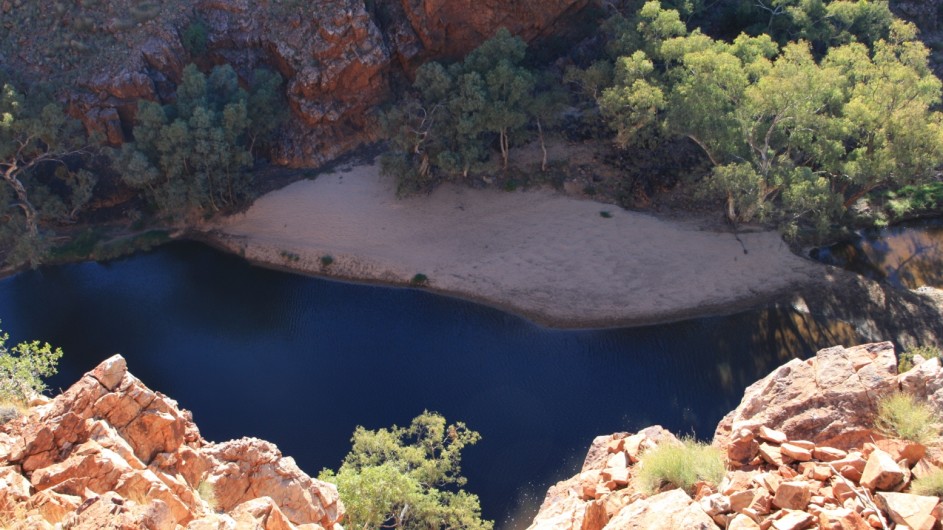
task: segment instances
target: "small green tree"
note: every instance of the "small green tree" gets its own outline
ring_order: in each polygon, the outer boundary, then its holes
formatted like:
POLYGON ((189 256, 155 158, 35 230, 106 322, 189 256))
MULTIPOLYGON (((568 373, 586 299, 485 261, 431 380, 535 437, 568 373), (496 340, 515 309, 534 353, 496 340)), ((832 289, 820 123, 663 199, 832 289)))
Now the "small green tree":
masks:
POLYGON ((63 353, 60 348, 53 348, 50 344, 37 341, 19 343, 11 348, 6 347, 6 343, 9 339, 9 334, 0 330, 0 401, 14 404, 25 405, 33 394, 44 392, 47 388, 42 378, 54 375, 57 371, 57 364, 63 353))
POLYGON ((468 55, 462 65, 462 72, 466 75, 478 75, 483 80, 484 104, 477 116, 482 131, 497 134, 503 167, 507 168, 509 156, 509 137, 529 123, 531 103, 536 82, 534 75, 521 65, 526 53, 526 44, 519 38, 513 37, 506 28, 501 28, 492 39, 486 41, 468 55))
POLYGON ((461 452, 464 447, 475 443, 481 438, 478 433, 470 430, 462 423, 448 425, 441 415, 427 411, 413 420, 409 427, 396 427, 371 431, 357 426, 352 439, 353 447, 337 473, 325 469, 319 478, 336 484, 348 515, 347 527, 362 530, 382 528, 411 529, 455 529, 490 530, 494 523, 481 519, 478 497, 455 487, 465 485, 466 480, 460 473, 461 452))

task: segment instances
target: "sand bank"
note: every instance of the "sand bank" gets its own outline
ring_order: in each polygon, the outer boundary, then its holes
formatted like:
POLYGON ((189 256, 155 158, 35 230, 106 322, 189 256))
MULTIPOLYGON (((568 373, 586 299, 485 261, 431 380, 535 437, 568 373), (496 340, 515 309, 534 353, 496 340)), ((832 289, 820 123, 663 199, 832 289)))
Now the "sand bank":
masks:
POLYGON ((735 234, 701 230, 695 224, 669 221, 588 200, 568 197, 549 190, 514 192, 470 189, 454 185, 442 186, 429 196, 396 199, 392 180, 380 176, 376 165, 365 165, 293 184, 259 198, 246 213, 235 215, 206 228, 209 240, 258 263, 300 271, 350 279, 407 284, 418 272, 428 277, 430 289, 509 309, 543 324, 570 327, 595 327, 648 324, 743 309, 778 297, 821 278, 824 267, 794 255, 774 231, 735 234), (331 265, 323 266, 321 256, 332 256, 331 265))

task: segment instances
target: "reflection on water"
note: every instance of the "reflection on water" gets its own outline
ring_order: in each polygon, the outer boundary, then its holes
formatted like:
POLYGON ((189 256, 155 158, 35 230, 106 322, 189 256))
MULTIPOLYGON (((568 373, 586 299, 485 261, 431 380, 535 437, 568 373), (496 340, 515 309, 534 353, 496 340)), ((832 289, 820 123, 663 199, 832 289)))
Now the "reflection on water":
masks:
POLYGON ((879 230, 862 231, 853 241, 813 250, 811 256, 819 261, 851 270, 872 279, 886 281, 892 285, 912 289, 923 286, 943 287, 943 220, 937 219, 902 225, 879 230))
POLYGON ((153 388, 170 395, 191 411, 204 436, 214 441, 253 435, 272 441, 309 473, 340 465, 356 424, 372 428, 405 423, 427 408, 482 432, 483 441, 467 450, 463 469, 469 480, 467 488, 481 495, 484 514, 504 528, 526 528, 549 485, 576 472, 591 441, 597 435, 660 424, 675 432, 710 438, 719 419, 738 404, 744 388, 792 357, 805 357, 820 347, 858 342, 848 327, 827 324, 785 307, 643 328, 603 330, 550 330, 497 310, 420 291, 323 281, 249 266, 241 260, 195 244, 174 244, 152 253, 101 265, 90 263, 43 269, 0 281, 0 317, 15 341, 42 337, 67 351, 52 387, 65 387, 113 352, 125 354, 132 372, 153 388))

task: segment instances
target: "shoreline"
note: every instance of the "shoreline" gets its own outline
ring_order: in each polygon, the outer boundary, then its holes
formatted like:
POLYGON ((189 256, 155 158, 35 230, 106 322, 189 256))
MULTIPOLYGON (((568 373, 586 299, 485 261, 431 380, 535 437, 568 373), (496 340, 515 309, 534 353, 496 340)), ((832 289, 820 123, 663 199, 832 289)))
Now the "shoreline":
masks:
MULTIPOLYGON (((614 317, 591 320, 577 316, 561 317, 557 315, 529 311, 518 306, 466 292, 445 290, 431 285, 417 285, 405 279, 388 276, 383 278, 360 276, 346 272, 344 265, 338 265, 338 259, 327 269, 321 266, 311 267, 288 262, 283 259, 266 259, 260 255, 273 256, 273 249, 258 247, 249 249, 238 238, 220 233, 195 232, 187 235, 184 239, 200 243, 241 258, 253 266, 330 281, 406 289, 418 289, 437 295, 475 303, 522 318, 540 327, 565 330, 598 330, 642 327, 673 323, 693 319, 726 316, 769 306, 773 304, 790 302, 792 298, 826 283, 814 279, 800 285, 790 286, 780 290, 757 294, 733 300, 712 304, 682 308, 675 311, 647 316, 614 317)), ((352 269, 362 269, 360 265, 352 264, 352 269)))
POLYGON ((442 295, 473 301, 521 316, 541 326, 556 328, 601 328, 645 326, 707 316, 730 314, 786 300, 792 295, 822 284, 828 267, 793 254, 775 232, 746 232, 737 234, 698 229, 692 222, 672 221, 546 190, 515 192, 470 189, 446 184, 429 196, 396 199, 392 183, 379 175, 377 165, 361 165, 296 183, 263 196, 245 212, 224 218, 191 233, 191 238, 240 256, 256 265, 337 280, 420 288, 442 295), (429 277, 428 285, 415 285, 410 280, 419 273, 429 277), (329 255, 333 261, 325 267, 320 260, 329 255))

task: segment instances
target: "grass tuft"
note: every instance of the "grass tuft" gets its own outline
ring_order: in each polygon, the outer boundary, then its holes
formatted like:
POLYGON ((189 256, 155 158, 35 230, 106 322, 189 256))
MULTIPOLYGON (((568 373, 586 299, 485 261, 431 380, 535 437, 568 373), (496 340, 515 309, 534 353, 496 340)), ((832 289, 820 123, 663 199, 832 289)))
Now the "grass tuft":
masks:
POLYGON ((218 508, 218 503, 215 491, 215 485, 203 478, 199 483, 196 489, 199 496, 206 504, 211 511, 216 512, 218 508))
POLYGON ((892 393, 881 399, 878 404, 878 412, 875 424, 878 429, 885 434, 899 438, 925 444, 935 439, 938 434, 938 428, 935 424, 938 420, 929 404, 919 401, 911 395, 902 393, 892 393))
POLYGON ((914 367, 914 363, 913 360, 915 355, 919 355, 927 360, 937 357, 941 357, 941 349, 930 346, 920 346, 911 348, 899 354, 898 373, 905 373, 914 367))
POLYGON ((935 469, 926 476, 914 480, 911 485, 911 493, 927 496, 935 496, 939 497, 943 496, 943 469, 935 469))
POLYGON ((691 494, 695 483, 703 480, 717 485, 723 479, 726 470, 723 453, 719 449, 686 437, 680 444, 665 443, 642 454, 635 478, 635 488, 646 494, 652 494, 666 487, 681 488, 691 494))

